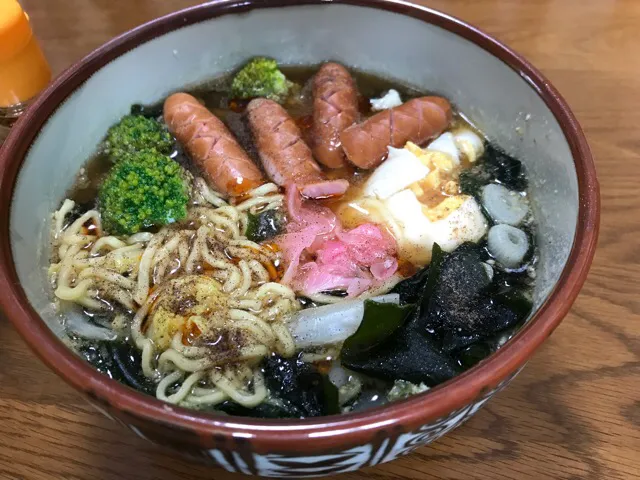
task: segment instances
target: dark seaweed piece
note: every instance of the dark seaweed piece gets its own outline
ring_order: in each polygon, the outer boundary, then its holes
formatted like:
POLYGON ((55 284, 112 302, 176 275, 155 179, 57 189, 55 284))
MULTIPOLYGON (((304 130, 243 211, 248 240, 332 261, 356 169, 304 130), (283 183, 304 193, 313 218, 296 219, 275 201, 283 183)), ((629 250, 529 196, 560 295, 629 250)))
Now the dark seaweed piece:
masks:
POLYGON ((398 293, 400 296, 400 300, 401 304, 413 303, 417 303, 422 297, 423 290, 429 274, 430 268, 426 267, 416 273, 412 276, 401 281, 392 289, 390 293, 398 293))
POLYGON ((281 233, 284 225, 284 217, 281 211, 272 209, 261 212, 258 215, 248 214, 248 222, 246 235, 249 240, 256 242, 262 242, 272 238, 281 233))
POLYGON ((296 358, 288 359, 275 355, 270 357, 265 361, 264 368, 267 385, 272 395, 295 407, 300 413, 300 417, 311 417, 331 414, 336 411, 337 405, 328 405, 326 401, 333 401, 334 395, 326 390, 326 383, 321 373, 311 364, 305 363, 296 358))
POLYGON ((439 276, 439 271, 444 254, 440 246, 435 242, 432 249, 432 257, 430 265, 412 276, 398 283, 390 293, 399 293, 401 304, 412 303, 423 303, 427 304, 439 276))
POLYGON ((440 327, 437 331, 442 332, 440 336, 443 351, 449 353, 456 352, 470 345, 487 339, 517 323, 521 319, 515 312, 489 298, 482 297, 466 304, 464 308, 468 308, 467 313, 453 312, 451 310, 440 312, 441 317, 446 323, 446 327, 440 327), (465 327, 451 327, 453 315, 474 315, 475 324, 465 327))
POLYGON ((438 306, 438 300, 433 298, 443 289, 443 279, 449 279, 448 291, 445 295, 450 294, 465 295, 471 292, 475 293, 487 286, 490 282, 485 269, 480 262, 482 251, 473 244, 463 244, 452 254, 445 255, 438 244, 434 244, 432 252, 432 260, 422 289, 419 309, 415 312, 410 321, 411 326, 421 332, 432 332, 435 328, 428 320, 428 314, 438 306))
POLYGON ((299 418, 304 415, 300 410, 288 402, 283 402, 273 403, 266 401, 252 408, 248 408, 231 401, 226 401, 216 406, 211 410, 235 416, 240 416, 269 419, 290 418, 299 418))
POLYGON ((527 180, 524 173, 524 169, 520 161, 512 157, 502 150, 488 143, 485 146, 485 168, 493 177, 508 188, 517 191, 524 191, 527 187, 527 180))
POLYGON ((114 379, 114 373, 112 373, 113 367, 113 359, 110 357, 108 347, 108 342, 99 342, 93 345, 86 345, 84 344, 78 348, 79 354, 90 364, 100 372, 114 379))
POLYGON ((489 290, 490 294, 495 301, 515 312, 518 317, 524 319, 529 315, 533 307, 532 300, 526 292, 531 289, 533 280, 531 279, 526 271, 510 272, 506 272, 498 270, 494 270, 494 277, 489 290))
POLYGON ((82 357, 99 371, 107 376, 144 393, 151 394, 155 392, 155 386, 152 381, 146 378, 142 372, 141 365, 141 353, 133 346, 127 342, 99 342, 92 345, 83 345, 78 350, 82 357))
POLYGON ((65 219, 65 224, 63 224, 63 228, 66 228, 79 218, 86 212, 95 208, 95 201, 94 201, 80 203, 77 202, 65 219))
POLYGON ((489 286, 490 280, 482 262, 481 251, 471 244, 465 244, 449 255, 442 262, 439 275, 428 305, 423 305, 422 315, 425 326, 437 330, 442 328, 453 330, 473 331, 473 325, 477 320, 473 312, 474 307, 478 306, 476 301, 479 294, 489 286))
POLYGON ((343 355, 341 361, 344 366, 355 371, 361 372, 376 378, 387 380, 403 379, 413 383, 419 383, 423 382, 429 386, 434 386, 451 378, 460 372, 460 368, 451 357, 440 352, 438 346, 429 338, 410 328, 404 328, 397 332, 386 342, 363 355, 355 356, 343 355))
POLYGON ((434 243, 432 249, 432 255, 429 272, 422 294, 420 305, 420 312, 426 312, 429 308, 431 300, 439 281, 441 277, 441 272, 445 256, 439 244, 434 243))
POLYGON ((467 347, 477 344, 482 341, 483 335, 480 333, 462 334, 464 333, 447 331, 440 336, 440 343, 442 346, 442 351, 448 354, 457 355, 462 350, 467 347))
POLYGON ((163 103, 162 102, 152 105, 132 104, 130 111, 130 115, 138 115, 143 116, 148 118, 157 119, 163 116, 163 103))
MULTIPOLYGON (((396 323, 397 327, 388 331, 390 335, 382 342, 384 328, 376 331, 376 335, 370 334, 370 341, 375 341, 375 345, 368 349, 349 349, 349 342, 353 336, 347 340, 341 354, 342 364, 348 368, 367 374, 373 377, 388 380, 402 379, 415 383, 423 382, 432 386, 447 380, 459 372, 458 367, 451 357, 440 352, 438 346, 420 325, 421 311, 428 311, 430 299, 437 285, 444 256, 438 244, 434 244, 432 252, 432 262, 427 272, 420 272, 420 278, 412 285, 406 283, 402 290, 411 298, 415 298, 421 303, 417 306, 411 304, 400 307, 394 305, 396 318, 392 324, 396 323), (418 290, 421 294, 416 298, 418 290)), ((384 324, 387 320, 376 315, 371 317, 384 324)), ((369 308, 374 312, 380 307, 376 306, 376 310, 369 308)))
POLYGON ((470 345, 458 353, 458 358, 461 365, 464 369, 470 368, 486 358, 495 350, 492 347, 488 342, 479 342, 470 345))
POLYGON ((308 297, 301 296, 297 298, 299 299, 298 300, 302 308, 302 309, 315 308, 321 305, 308 298, 308 297))
POLYGON ((482 248, 468 243, 446 257, 442 264, 439 281, 430 300, 428 309, 423 309, 415 325, 420 331, 433 333, 440 341, 444 352, 454 352, 464 348, 478 341, 486 339, 515 324, 529 313, 531 307, 525 303, 525 299, 503 284, 504 290, 499 292, 492 284, 482 262, 483 258, 482 248))
POLYGON ((150 394, 155 393, 156 387, 154 383, 143 375, 141 364, 141 352, 129 343, 121 342, 110 343, 111 352, 114 361, 122 375, 121 381, 138 390, 150 394))
POLYGON ((409 317, 387 340, 364 352, 342 350, 342 362, 345 367, 387 380, 402 379, 415 383, 423 382, 431 386, 446 380, 497 348, 499 338, 522 323, 531 310, 531 302, 523 292, 529 287, 521 281, 511 284, 523 275, 506 272, 495 272, 493 282, 484 263, 489 257, 484 246, 476 244, 464 244, 450 254, 444 254, 438 246, 434 244, 431 267, 418 273, 412 282, 404 282, 397 291, 406 299, 410 299, 417 303, 409 317))
POLYGON ((459 185, 461 194, 470 195, 479 198, 483 187, 492 181, 488 172, 483 167, 482 162, 470 169, 462 171, 459 177, 459 185))
POLYGON ((338 388, 332 383, 327 375, 322 375, 324 402, 325 409, 324 410, 326 415, 334 415, 340 413, 339 392, 338 388))
POLYGON ((414 309, 414 305, 408 305, 400 306, 395 304, 385 303, 380 303, 367 299, 364 303, 364 312, 363 319, 355 333, 345 340, 342 350, 342 355, 351 356, 356 356, 374 348, 378 345, 382 343, 403 325, 409 313, 414 309))
POLYGON ((462 172, 459 178, 459 184, 461 193, 474 196, 479 199, 483 188, 488 184, 496 181, 502 184, 509 189, 517 191, 524 191, 527 187, 527 181, 522 163, 518 160, 505 153, 504 151, 494 146, 487 142, 485 145, 485 153, 481 159, 471 168, 462 172))
POLYGON ((525 319, 530 313, 533 307, 532 301, 523 291, 513 288, 510 289, 495 295, 494 300, 498 303, 513 311, 518 318, 525 319))
POLYGON ((345 290, 339 289, 335 289, 333 290, 328 290, 320 292, 324 295, 326 295, 340 298, 344 298, 348 296, 348 292, 345 290))

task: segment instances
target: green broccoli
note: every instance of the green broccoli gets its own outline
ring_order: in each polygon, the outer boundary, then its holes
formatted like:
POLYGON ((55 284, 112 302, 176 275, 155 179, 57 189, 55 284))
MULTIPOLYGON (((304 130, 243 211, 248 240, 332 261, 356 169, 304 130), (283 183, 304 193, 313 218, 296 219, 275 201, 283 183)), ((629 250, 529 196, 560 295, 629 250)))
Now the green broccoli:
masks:
POLYGON ((245 99, 259 97, 264 97, 279 102, 283 102, 286 98, 290 89, 294 84, 288 80, 278 68, 277 62, 272 59, 261 57, 256 57, 251 60, 237 73, 233 79, 231 89, 232 96, 236 98, 245 99))
POLYGON ((121 160, 129 154, 145 150, 152 150, 165 155, 171 154, 174 148, 174 144, 172 136, 164 126, 156 120, 139 115, 126 115, 116 124, 109 129, 105 140, 103 144, 105 153, 114 161, 117 162, 121 160))
POLYGON ((132 234, 146 228, 168 224, 186 217, 189 198, 189 188, 186 174, 180 165, 166 156, 154 151, 144 151, 128 155, 113 166, 100 188, 98 198, 104 229, 113 234, 132 234))

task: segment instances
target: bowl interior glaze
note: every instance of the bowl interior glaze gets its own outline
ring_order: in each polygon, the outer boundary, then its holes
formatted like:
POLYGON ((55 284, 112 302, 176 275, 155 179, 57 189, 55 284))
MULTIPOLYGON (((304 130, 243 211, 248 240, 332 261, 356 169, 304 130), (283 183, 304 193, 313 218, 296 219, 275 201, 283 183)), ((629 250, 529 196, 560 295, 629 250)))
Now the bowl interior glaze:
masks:
POLYGON ((578 204, 577 180, 572 156, 566 140, 551 111, 526 80, 504 63, 473 43, 441 28, 403 15, 349 5, 310 5, 258 10, 239 15, 227 15, 184 27, 147 42, 110 62, 70 95, 45 124, 24 161, 15 190, 11 216, 11 245, 20 281, 31 303, 50 327, 59 333, 59 320, 52 310, 45 271, 48 263, 50 216, 74 181, 75 175, 100 142, 109 126, 128 111, 132 103, 152 103, 185 86, 196 85, 230 70, 254 55, 272 56, 284 64, 315 64, 332 59, 358 69, 391 78, 447 97, 477 126, 498 144, 524 162, 532 183, 530 192, 539 226, 537 241, 540 249, 539 275, 535 293, 536 306, 540 305, 557 280, 566 262, 575 233, 578 204), (404 32, 398 36, 380 32, 404 32))

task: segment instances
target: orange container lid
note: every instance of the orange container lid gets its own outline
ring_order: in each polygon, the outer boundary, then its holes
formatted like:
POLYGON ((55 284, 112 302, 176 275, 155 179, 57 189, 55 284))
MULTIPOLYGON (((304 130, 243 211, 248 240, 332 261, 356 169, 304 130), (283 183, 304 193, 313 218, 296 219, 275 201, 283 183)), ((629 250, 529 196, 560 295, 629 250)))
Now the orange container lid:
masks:
POLYGON ((10 59, 21 51, 28 43, 32 36, 32 31, 28 17, 20 5, 16 0, 0 0, 0 61, 5 61, 10 59))

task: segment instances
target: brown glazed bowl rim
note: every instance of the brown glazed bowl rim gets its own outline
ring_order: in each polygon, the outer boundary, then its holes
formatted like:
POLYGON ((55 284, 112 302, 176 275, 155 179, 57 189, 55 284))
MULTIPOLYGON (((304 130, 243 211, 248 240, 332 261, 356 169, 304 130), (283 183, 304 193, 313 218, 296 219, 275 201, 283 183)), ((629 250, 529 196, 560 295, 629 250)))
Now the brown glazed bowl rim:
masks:
POLYGON ((600 209, 599 190, 593 159, 581 128, 566 102, 544 76, 521 56, 477 28, 436 10, 395 0, 332 0, 336 3, 369 7, 410 16, 438 26, 470 41, 499 59, 520 75, 538 94, 554 114, 569 144, 575 164, 579 189, 579 207, 575 239, 566 265, 553 291, 531 320, 498 351, 466 372, 424 394, 399 402, 355 413, 299 420, 266 420, 241 417, 223 417, 172 406, 123 385, 96 371, 68 349, 50 330, 33 309, 19 283, 11 255, 9 225, 11 199, 18 172, 32 142, 45 122, 61 103, 98 69, 140 44, 181 27, 223 15, 245 12, 254 9, 327 3, 323 0, 224 0, 199 5, 161 17, 125 33, 105 44, 65 71, 42 93, 14 127, 0 153, 0 306, 27 343, 44 362, 67 382, 103 405, 107 405, 143 420, 197 433, 201 437, 230 437, 241 430, 258 451, 289 451, 312 452, 337 444, 354 446, 382 427, 410 431, 459 409, 479 398, 518 370, 557 326, 568 312, 586 278, 597 243, 600 209))

